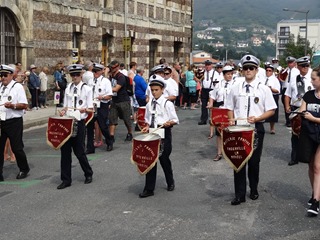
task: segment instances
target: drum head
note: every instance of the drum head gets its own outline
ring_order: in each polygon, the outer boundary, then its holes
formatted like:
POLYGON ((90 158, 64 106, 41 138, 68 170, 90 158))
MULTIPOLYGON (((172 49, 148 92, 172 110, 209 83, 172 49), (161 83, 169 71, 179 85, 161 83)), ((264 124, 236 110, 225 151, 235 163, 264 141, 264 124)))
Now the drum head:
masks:
POLYGON ((157 134, 149 133, 151 134, 140 134, 136 135, 133 139, 139 141, 151 141, 160 139, 160 136, 157 134))
POLYGON ((238 132, 253 131, 254 129, 255 128, 248 126, 229 126, 228 128, 227 126, 227 130, 231 132, 238 132))

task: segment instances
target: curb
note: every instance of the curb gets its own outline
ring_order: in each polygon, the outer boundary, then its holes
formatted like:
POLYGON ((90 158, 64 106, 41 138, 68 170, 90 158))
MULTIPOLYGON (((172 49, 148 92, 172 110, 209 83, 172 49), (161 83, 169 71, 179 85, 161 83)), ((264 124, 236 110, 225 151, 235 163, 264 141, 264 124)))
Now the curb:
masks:
POLYGON ((29 120, 28 121, 24 121, 23 125, 23 129, 26 130, 33 127, 37 127, 47 124, 48 120, 48 117, 44 117, 33 121, 29 120))

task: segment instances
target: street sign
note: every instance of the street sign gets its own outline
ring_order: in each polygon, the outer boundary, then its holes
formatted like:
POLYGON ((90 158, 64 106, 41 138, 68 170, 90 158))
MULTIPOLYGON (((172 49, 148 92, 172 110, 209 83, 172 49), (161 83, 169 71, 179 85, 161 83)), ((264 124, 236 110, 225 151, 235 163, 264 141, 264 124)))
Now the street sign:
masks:
POLYGON ((131 51, 131 37, 124 37, 123 40, 123 47, 124 51, 131 51))

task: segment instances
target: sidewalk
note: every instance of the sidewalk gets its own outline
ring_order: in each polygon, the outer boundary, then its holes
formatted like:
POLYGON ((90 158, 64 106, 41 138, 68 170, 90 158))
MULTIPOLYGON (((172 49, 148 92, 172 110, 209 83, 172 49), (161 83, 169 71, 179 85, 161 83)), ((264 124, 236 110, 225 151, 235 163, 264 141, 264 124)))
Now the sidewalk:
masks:
POLYGON ((47 108, 42 108, 44 109, 39 108, 38 110, 26 111, 23 117, 24 123, 24 130, 26 130, 32 127, 44 125, 48 122, 48 118, 55 115, 56 107, 54 106, 50 106, 47 108))

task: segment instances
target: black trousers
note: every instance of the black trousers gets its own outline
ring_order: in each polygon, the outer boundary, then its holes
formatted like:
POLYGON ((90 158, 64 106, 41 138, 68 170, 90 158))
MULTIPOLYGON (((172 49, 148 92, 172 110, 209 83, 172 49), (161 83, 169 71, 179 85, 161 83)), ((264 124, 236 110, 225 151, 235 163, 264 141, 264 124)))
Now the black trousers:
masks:
POLYGON ((35 107, 39 107, 39 99, 40 91, 39 89, 29 88, 29 89, 31 96, 32 108, 35 107))
POLYGON ((87 143, 86 147, 87 151, 92 152, 96 151, 95 150, 94 143, 94 135, 95 123, 97 119, 95 118, 97 117, 93 117, 93 119, 87 124, 86 128, 87 132, 86 131, 87 135, 87 143))
POLYGON ((240 198, 245 197, 246 193, 246 165, 248 165, 248 174, 249 184, 251 191, 257 191, 258 187, 259 179, 259 169, 260 161, 262 153, 264 136, 265 132, 264 128, 263 123, 256 123, 255 126, 257 132, 255 136, 255 140, 259 141, 258 142, 257 146, 247 164, 237 173, 234 170, 234 180, 235 192, 235 196, 240 198))
POLYGON ((98 108, 97 120, 102 133, 105 139, 107 145, 110 145, 112 142, 113 141, 110 135, 109 128, 109 114, 110 108, 109 110, 110 102, 106 103, 101 103, 100 108, 98 108))
POLYGON ((201 116, 200 121, 203 122, 207 122, 209 116, 207 106, 209 99, 209 92, 213 89, 206 89, 202 88, 201 93, 201 116))
POLYGON ((71 176, 72 151, 73 149, 74 153, 79 161, 81 167, 84 173, 84 177, 89 177, 93 175, 93 172, 91 166, 90 166, 84 149, 85 129, 85 125, 84 120, 80 120, 82 121, 78 121, 78 127, 77 136, 75 137, 71 137, 61 148, 61 180, 65 183, 70 185, 72 181, 71 176))
POLYGON ((23 118, 21 117, 19 118, 15 118, 4 121, 1 121, 1 126, 0 149, 0 174, 2 174, 4 162, 4 150, 7 138, 9 138, 12 150, 15 155, 17 164, 21 172, 29 172, 30 169, 28 164, 26 155, 23 149, 24 148, 23 139, 22 141, 23 131, 23 118))
POLYGON ((286 112, 284 101, 285 97, 285 92, 287 88, 282 88, 281 93, 281 101, 283 105, 284 109, 285 117, 286 125, 289 125, 290 123, 289 116, 290 114, 286 112))
MULTIPOLYGON (((164 143, 162 155, 159 158, 159 160, 164 172, 166 180, 168 186, 173 184, 174 183, 172 167, 170 156, 172 149, 172 137, 171 128, 165 128, 165 138, 163 139, 164 143)), ((150 191, 154 191, 156 182, 157 170, 157 163, 146 175, 145 187, 144 190, 150 191)))

